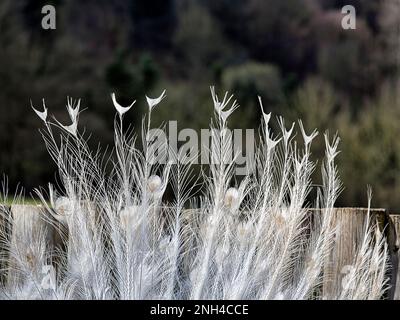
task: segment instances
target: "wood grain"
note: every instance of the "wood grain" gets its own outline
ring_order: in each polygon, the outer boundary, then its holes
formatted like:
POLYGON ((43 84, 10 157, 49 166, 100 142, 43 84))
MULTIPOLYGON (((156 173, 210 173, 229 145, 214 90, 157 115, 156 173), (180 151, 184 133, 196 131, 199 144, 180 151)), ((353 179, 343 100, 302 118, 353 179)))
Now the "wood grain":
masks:
POLYGON ((323 296, 327 299, 333 299, 337 297, 342 287, 342 280, 346 274, 346 266, 350 266, 354 264, 357 252, 363 239, 363 236, 368 223, 377 228, 383 231, 387 220, 387 213, 385 209, 371 209, 369 220, 368 217, 368 210, 365 208, 336 208, 333 212, 333 218, 332 222, 337 229, 335 236, 334 244, 326 263, 324 270, 323 291, 323 296))

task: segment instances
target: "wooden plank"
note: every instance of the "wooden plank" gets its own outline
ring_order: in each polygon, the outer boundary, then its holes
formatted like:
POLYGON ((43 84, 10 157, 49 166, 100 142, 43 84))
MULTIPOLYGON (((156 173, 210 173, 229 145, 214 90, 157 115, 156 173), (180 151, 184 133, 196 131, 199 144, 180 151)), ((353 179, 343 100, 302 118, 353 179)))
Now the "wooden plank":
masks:
POLYGON ((6 272, 8 265, 8 251, 7 244, 10 240, 10 233, 11 235, 10 229, 11 227, 7 218, 7 217, 11 215, 10 208, 9 206, 4 205, 0 207, 0 284, 4 284, 6 281, 6 272))
POLYGON ((399 214, 389 215, 389 223, 387 229, 387 235, 388 243, 390 254, 390 262, 391 266, 390 273, 390 285, 391 285, 388 298, 396 300, 400 300, 400 272, 399 268, 400 264, 400 216, 399 214))
MULTIPOLYGON (((324 276, 322 288, 323 296, 327 298, 334 298, 341 289, 342 280, 345 275, 343 268, 347 265, 353 264, 356 253, 365 231, 365 224, 367 220, 367 209, 363 208, 336 208, 333 212, 333 222, 336 226, 340 225, 340 228, 336 234, 334 245, 324 270, 324 276)), ((11 209, 14 219, 11 241, 12 250, 17 250, 21 253, 22 263, 30 264, 34 267, 37 254, 32 249, 39 247, 40 237, 41 231, 45 236, 46 250, 51 250, 55 243, 60 241, 60 236, 54 227, 48 224, 43 218, 44 208, 40 206, 31 206, 13 205, 11 209)), ((386 210, 382 209, 371 209, 370 223, 376 224, 380 229, 386 232, 389 246, 391 263, 390 277, 392 288, 388 296, 389 299, 400 299, 400 274, 398 271, 400 258, 399 254, 400 234, 400 215, 388 215, 386 210)), ((193 210, 185 210, 183 215, 184 221, 187 219, 193 223, 193 219, 188 219, 193 210)), ((14 268, 18 268, 18 262, 11 258, 10 263, 14 268)), ((312 214, 317 214, 316 210, 311 209, 312 214)), ((17 275, 10 273, 9 279, 17 275)), ((40 274, 41 270, 35 270, 40 274)))
MULTIPOLYGON (((368 209, 364 208, 336 208, 333 212, 333 225, 338 228, 335 235, 334 244, 324 269, 323 290, 323 296, 327 299, 335 299, 338 295, 342 288, 342 279, 346 276, 345 267, 353 265, 359 247, 363 239, 368 215, 368 209)), ((384 229, 387 219, 387 213, 385 209, 370 209, 370 224, 378 226, 380 230, 384 229)))
POLYGON ((39 277, 35 280, 39 281, 43 271, 42 269, 43 265, 50 264, 49 256, 43 253, 51 252, 54 242, 54 228, 47 222, 43 206, 31 205, 11 205, 11 211, 13 216, 12 225, 12 230, 10 246, 10 252, 15 252, 17 256, 11 255, 9 259, 9 270, 7 278, 7 283, 17 283, 22 284, 25 277, 17 270, 31 270, 31 277, 39 277))

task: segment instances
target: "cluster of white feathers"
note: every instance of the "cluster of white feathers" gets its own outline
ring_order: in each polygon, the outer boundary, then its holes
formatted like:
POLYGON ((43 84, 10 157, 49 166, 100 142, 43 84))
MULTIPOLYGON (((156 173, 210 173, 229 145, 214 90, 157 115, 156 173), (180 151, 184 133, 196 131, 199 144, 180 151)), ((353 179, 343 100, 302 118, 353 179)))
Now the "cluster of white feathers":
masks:
MULTIPOLYGON (((341 189, 335 164, 339 139, 325 135, 326 156, 322 165, 323 186, 314 186, 310 180, 316 165, 311 158, 311 145, 318 133, 314 131, 308 134, 299 120, 300 136, 296 141, 294 123, 287 128, 282 118, 278 118, 279 133, 273 134, 270 124, 271 114, 265 113, 260 99, 262 118, 254 169, 241 179, 235 176, 235 162, 217 161, 202 167, 199 174, 190 162, 170 161, 166 164, 157 164, 149 151, 152 139, 148 136, 151 126, 151 114, 165 97, 165 90, 157 99, 146 97, 148 112, 143 119, 141 145, 132 130, 124 129, 123 117, 136 103, 123 108, 112 93, 112 100, 118 115, 115 122, 115 143, 112 156, 105 158, 105 152, 90 150, 86 140, 78 131, 80 103, 68 98, 67 109, 72 124, 49 121, 44 100, 43 111, 34 110, 44 123, 43 137, 50 155, 57 165, 60 185, 57 192, 50 184, 48 190, 37 189, 43 208, 43 217, 57 229, 63 241, 63 248, 49 248, 45 228, 35 233, 22 231, 26 247, 12 245, 8 228, 0 227, 0 241, 9 262, 1 264, 0 299, 380 299, 386 290, 386 249, 383 236, 366 225, 363 244, 353 264, 347 284, 337 293, 324 292, 323 283, 328 276, 324 272, 335 235, 341 228, 332 223, 334 203, 341 189), (310 200, 312 187, 316 189, 315 198, 310 200), (171 195, 166 197, 167 187, 171 195)), ((226 93, 221 101, 211 87, 215 118, 210 126, 220 133, 212 137, 211 150, 214 159, 222 159, 231 151, 229 138, 225 133, 230 115, 239 105, 226 93)), ((0 218, 12 225, 13 218, 9 208, 2 205, 0 218)), ((182 155, 178 153, 174 155, 178 160, 182 155)))

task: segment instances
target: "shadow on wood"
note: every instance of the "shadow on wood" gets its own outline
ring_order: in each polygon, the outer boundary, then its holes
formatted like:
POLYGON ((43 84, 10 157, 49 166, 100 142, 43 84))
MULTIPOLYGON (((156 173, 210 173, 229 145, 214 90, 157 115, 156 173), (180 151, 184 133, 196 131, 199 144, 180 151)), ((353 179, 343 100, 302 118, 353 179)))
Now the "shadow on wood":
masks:
POLYGON ((399 269, 400 253, 399 249, 400 245, 400 215, 395 214, 389 216, 387 228, 387 239, 389 248, 390 260, 390 289, 388 299, 400 300, 400 276, 399 269))

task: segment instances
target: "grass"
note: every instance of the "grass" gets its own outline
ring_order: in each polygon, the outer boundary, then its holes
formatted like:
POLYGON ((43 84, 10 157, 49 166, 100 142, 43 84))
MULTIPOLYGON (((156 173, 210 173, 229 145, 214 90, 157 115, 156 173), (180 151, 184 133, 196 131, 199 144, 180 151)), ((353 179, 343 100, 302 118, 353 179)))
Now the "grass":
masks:
POLYGON ((40 205, 42 204, 42 200, 37 198, 36 199, 32 198, 16 198, 16 199, 9 197, 7 197, 2 203, 7 206, 11 206, 12 204, 23 205, 40 205))

